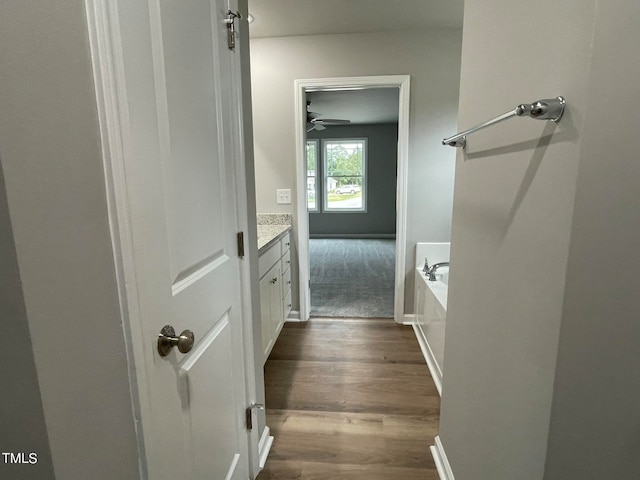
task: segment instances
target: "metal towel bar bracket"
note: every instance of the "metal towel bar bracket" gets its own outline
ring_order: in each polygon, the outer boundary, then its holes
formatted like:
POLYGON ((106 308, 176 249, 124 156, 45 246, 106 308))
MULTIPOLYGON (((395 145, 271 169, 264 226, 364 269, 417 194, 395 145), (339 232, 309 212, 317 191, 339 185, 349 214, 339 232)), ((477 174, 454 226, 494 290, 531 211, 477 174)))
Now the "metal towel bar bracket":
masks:
POLYGON ((562 117, 566 104, 566 100, 561 96, 550 99, 542 99, 530 104, 522 104, 510 111, 498 116, 467 130, 450 137, 442 140, 442 144, 454 147, 464 148, 466 145, 466 136, 485 128, 508 119, 515 116, 526 116, 540 120, 549 120, 553 122, 558 122, 562 117))

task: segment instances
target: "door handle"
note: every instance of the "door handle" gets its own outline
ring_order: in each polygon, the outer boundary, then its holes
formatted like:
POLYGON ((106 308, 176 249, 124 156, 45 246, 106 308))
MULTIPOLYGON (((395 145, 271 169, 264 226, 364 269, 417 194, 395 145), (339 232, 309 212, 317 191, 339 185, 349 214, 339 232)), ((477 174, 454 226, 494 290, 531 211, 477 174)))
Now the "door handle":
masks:
POLYGON ((174 328, 170 325, 165 325, 158 336, 157 346, 159 354, 163 357, 169 355, 173 347, 176 346, 181 353, 187 353, 192 349, 194 342, 194 334, 189 330, 185 330, 178 336, 176 336, 174 328))

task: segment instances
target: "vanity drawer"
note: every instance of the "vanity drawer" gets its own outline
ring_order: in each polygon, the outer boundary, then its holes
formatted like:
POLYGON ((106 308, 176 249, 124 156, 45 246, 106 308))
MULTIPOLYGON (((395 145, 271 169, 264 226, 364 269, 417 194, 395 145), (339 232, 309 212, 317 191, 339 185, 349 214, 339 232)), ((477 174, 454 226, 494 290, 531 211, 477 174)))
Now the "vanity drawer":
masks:
POLYGON ((290 288, 283 302, 284 310, 284 319, 288 318, 288 316, 292 309, 292 300, 291 291, 290 288))
POLYGON ((280 250, 278 247, 277 243, 272 246, 266 251, 262 253, 259 257, 259 275, 261 279, 273 265, 277 263, 280 257, 280 250))
POLYGON ((281 255, 283 255, 290 250, 290 232, 287 232, 280 241, 281 255))
POLYGON ((291 262, 290 252, 291 251, 287 250, 282 257, 282 265, 281 267, 283 272, 290 268, 291 262))
POLYGON ((291 289, 291 269, 287 269, 287 270, 283 272, 282 277, 283 282, 282 284, 282 288, 283 298, 287 296, 287 294, 291 289))

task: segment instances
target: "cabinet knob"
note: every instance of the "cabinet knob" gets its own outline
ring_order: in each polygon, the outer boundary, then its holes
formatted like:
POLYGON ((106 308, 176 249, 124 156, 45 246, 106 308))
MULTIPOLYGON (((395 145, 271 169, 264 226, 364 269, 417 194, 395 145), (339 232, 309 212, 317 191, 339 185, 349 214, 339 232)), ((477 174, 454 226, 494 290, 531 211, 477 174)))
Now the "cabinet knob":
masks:
POLYGON ((278 280, 278 278, 277 277, 273 277, 270 282, 270 283, 275 284, 278 280))

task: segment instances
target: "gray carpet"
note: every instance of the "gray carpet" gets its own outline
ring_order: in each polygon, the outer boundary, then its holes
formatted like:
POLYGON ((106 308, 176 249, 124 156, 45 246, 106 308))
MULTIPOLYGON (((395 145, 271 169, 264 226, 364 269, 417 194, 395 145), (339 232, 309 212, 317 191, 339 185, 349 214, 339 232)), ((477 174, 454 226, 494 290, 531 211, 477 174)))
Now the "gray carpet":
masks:
POLYGON ((393 318, 395 262, 395 240, 361 239, 311 239, 309 244, 311 271, 311 316, 337 317, 393 318))

